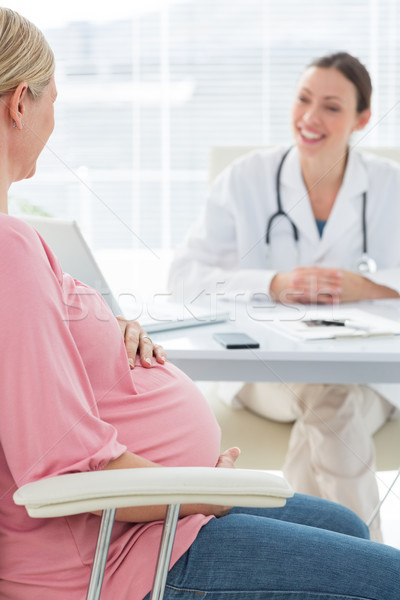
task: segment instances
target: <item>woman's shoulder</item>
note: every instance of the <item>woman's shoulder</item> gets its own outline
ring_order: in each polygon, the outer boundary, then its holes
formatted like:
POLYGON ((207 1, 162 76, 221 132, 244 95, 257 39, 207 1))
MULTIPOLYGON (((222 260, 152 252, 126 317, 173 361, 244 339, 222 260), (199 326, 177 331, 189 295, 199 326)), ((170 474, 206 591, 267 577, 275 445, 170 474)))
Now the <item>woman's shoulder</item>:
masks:
POLYGON ((8 244, 12 244, 12 248, 17 249, 18 247, 22 249, 26 246, 26 242, 28 241, 36 243, 39 241, 38 236, 34 229, 22 220, 14 216, 2 213, 0 213, 0 236, 2 241, 8 244))
POLYGON ((0 247, 4 248, 0 252, 0 256, 6 256, 8 262, 13 261, 22 260, 33 267, 37 261, 46 261, 54 272, 59 280, 62 281, 62 271, 58 260, 35 229, 30 225, 17 217, 2 213, 0 213, 0 247))

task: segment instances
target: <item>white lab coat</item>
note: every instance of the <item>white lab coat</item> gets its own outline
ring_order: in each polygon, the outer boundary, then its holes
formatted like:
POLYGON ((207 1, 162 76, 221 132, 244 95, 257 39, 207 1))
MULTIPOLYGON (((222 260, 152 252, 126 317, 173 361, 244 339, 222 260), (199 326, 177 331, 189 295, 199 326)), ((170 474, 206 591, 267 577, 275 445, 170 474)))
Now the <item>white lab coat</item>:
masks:
MULTIPOLYGON (((276 173, 285 150, 281 148, 253 152, 237 160, 220 175, 212 186, 204 209, 199 219, 191 228, 183 244, 178 248, 170 269, 169 288, 177 299, 188 301, 205 292, 232 298, 236 296, 243 298, 259 293, 268 293, 270 282, 276 272, 290 270, 299 265, 332 267, 355 271, 362 252, 362 193, 367 191, 367 233, 368 253, 377 263, 377 272, 368 276, 377 283, 389 286, 400 292, 400 166, 395 162, 351 149, 343 182, 321 238, 318 231, 302 176, 297 148, 293 147, 288 155, 281 171, 281 197, 283 209, 289 214, 299 231, 299 241, 296 248, 291 225, 285 218, 276 219, 271 231, 270 253, 267 258, 265 241, 267 221, 277 211, 276 188, 276 173)), ((379 392, 399 406, 400 395, 398 385, 378 385, 379 392)))
POLYGON ((293 148, 285 160, 281 174, 281 191, 282 205, 299 230, 298 253, 291 226, 285 218, 275 220, 271 233, 270 253, 267 258, 265 242, 267 220, 277 211, 276 190, 276 173, 285 149, 257 151, 237 160, 221 174, 211 188, 206 205, 199 219, 191 228, 183 244, 178 248, 170 270, 169 287, 174 293, 189 299, 202 291, 235 294, 268 292, 270 281, 276 272, 290 270, 299 265, 333 267, 356 271, 362 250, 362 192, 367 191, 367 227, 368 253, 377 262, 378 272, 369 276, 374 281, 400 290, 400 164, 370 154, 351 151, 342 185, 323 233, 320 238, 302 177, 297 148, 293 148))

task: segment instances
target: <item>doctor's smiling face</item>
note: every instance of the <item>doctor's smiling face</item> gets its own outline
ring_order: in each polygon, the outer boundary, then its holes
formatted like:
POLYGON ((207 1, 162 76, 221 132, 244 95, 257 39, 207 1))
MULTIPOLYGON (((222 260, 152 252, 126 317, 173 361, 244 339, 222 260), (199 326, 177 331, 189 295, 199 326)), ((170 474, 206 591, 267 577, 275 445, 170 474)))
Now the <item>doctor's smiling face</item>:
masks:
POLYGON ((370 117, 370 107, 359 110, 359 95, 355 84, 334 67, 328 68, 316 66, 309 66, 299 80, 292 109, 292 124, 295 142, 301 155, 311 157, 321 154, 336 159, 345 153, 352 132, 364 128, 370 117))

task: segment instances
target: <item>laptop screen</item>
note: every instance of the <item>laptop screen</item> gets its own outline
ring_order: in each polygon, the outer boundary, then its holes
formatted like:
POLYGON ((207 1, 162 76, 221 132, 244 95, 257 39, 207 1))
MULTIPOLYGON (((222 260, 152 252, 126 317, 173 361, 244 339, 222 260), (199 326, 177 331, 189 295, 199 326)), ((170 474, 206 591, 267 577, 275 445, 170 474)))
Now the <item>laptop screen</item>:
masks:
POLYGON ((60 261, 63 271, 69 274, 76 279, 100 292, 115 315, 121 315, 123 312, 112 292, 90 249, 83 236, 76 222, 72 220, 51 218, 25 215, 19 217, 36 229, 60 261))

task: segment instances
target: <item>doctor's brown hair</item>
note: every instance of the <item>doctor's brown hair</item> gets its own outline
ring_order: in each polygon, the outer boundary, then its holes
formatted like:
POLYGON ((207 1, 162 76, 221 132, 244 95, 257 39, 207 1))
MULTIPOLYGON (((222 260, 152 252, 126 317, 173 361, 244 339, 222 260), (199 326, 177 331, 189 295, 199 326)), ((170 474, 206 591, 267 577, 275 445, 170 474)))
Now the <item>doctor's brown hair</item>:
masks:
POLYGON ((349 80, 355 86, 357 93, 357 112, 360 113, 366 109, 370 108, 372 89, 372 85, 370 76, 365 66, 355 57, 346 52, 336 53, 320 57, 312 61, 307 68, 314 67, 327 69, 332 68, 337 70, 349 80))

